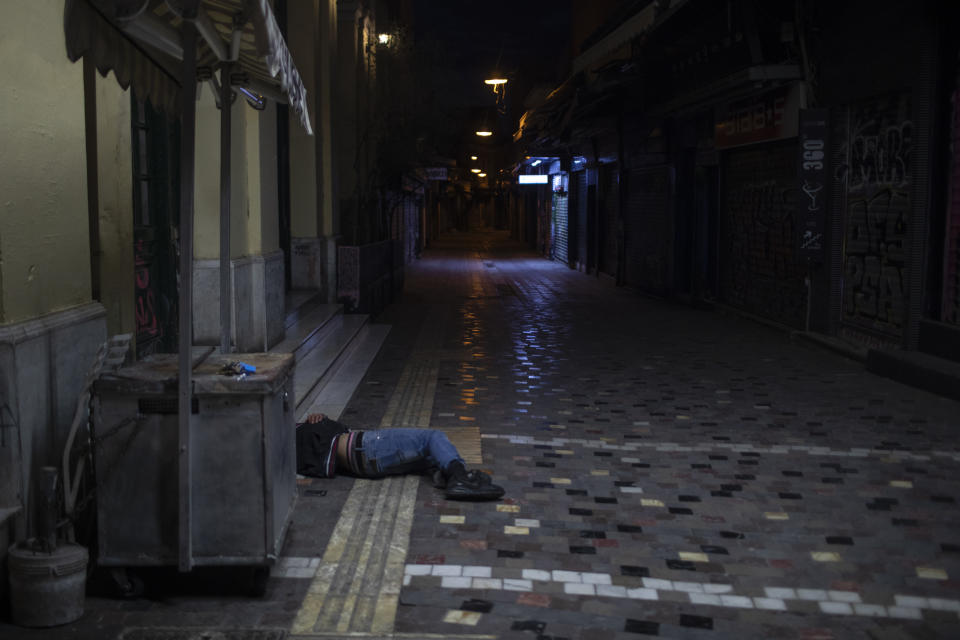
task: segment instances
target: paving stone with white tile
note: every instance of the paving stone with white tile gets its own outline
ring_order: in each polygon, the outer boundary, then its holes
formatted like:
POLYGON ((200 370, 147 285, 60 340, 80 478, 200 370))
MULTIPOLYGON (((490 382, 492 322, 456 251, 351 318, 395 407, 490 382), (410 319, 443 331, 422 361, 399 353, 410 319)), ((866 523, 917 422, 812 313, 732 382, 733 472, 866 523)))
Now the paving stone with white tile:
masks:
MULTIPOLYGON (((387 346, 367 375, 388 387, 403 361, 403 331, 443 314, 446 326, 430 424, 439 429, 475 423, 481 431, 483 466, 508 492, 500 503, 450 503, 424 480, 419 490, 396 621, 397 632, 455 633, 466 625, 448 612, 469 610, 469 632, 508 638, 633 638, 651 634, 673 637, 955 637, 960 635, 960 479, 960 448, 956 443, 960 404, 866 373, 858 363, 790 342, 788 334, 727 313, 702 311, 634 295, 597 279, 515 250, 490 235, 488 247, 475 252, 467 236, 434 249, 407 275, 408 303, 393 306, 387 315, 394 328, 387 346), (462 569, 455 580, 424 570, 426 566, 462 569), (488 567, 489 577, 467 577, 466 567, 488 567)), ((361 423, 376 420, 383 404, 355 397, 344 418, 361 423)))

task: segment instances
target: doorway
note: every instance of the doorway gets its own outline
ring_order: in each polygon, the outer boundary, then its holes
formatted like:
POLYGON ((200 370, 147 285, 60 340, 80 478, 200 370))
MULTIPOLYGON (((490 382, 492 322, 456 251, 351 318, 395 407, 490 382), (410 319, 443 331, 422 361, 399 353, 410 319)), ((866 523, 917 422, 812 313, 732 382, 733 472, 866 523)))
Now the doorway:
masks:
POLYGON ((156 353, 172 353, 177 351, 178 252, 179 204, 179 121, 169 119, 131 91, 131 108, 133 171, 133 209, 135 342, 137 359, 156 353))

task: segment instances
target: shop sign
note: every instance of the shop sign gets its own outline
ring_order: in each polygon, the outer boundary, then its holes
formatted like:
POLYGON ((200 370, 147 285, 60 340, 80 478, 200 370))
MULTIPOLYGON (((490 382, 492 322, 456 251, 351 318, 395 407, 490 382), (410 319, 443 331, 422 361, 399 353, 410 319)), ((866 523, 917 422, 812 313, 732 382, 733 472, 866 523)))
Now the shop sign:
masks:
POLYGON ((425 172, 427 180, 435 180, 442 181, 448 179, 448 169, 445 167, 433 167, 431 168, 425 168, 425 172))
POLYGON ((799 256, 812 262, 819 263, 823 262, 823 240, 826 217, 828 176, 827 171, 827 159, 828 109, 801 109, 799 114, 798 166, 799 170, 798 221, 797 227, 799 256))
POLYGON ((722 106, 718 110, 715 131, 715 145, 718 150, 745 145, 794 137, 797 135, 797 120, 800 93, 798 85, 791 85, 778 88, 768 92, 722 106))

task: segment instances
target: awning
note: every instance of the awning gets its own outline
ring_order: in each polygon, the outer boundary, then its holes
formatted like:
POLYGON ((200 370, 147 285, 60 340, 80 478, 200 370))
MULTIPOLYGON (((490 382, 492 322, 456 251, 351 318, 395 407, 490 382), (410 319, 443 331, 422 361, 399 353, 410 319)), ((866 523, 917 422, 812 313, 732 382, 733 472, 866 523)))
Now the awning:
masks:
MULTIPOLYGON (((172 116, 178 114, 180 82, 179 62, 183 59, 181 3, 175 0, 66 0, 64 22, 67 55, 72 62, 88 55, 102 75, 113 70, 121 87, 126 88, 132 85, 138 95, 149 100, 153 106, 172 116)), ((304 86, 267 0, 200 0, 197 17, 192 20, 200 35, 196 53, 197 68, 213 70, 220 62, 231 62, 231 83, 265 98, 288 104, 297 113, 303 129, 312 134, 304 86)))

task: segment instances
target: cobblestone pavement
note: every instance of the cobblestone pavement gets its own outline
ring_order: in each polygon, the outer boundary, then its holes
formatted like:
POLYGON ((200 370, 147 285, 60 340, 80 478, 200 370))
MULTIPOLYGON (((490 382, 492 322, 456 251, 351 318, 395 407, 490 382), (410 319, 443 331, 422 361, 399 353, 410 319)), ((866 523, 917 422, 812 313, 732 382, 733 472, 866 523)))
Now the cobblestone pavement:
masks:
POLYGON ((960 404, 866 373, 860 364, 789 340, 788 334, 727 313, 698 310, 643 297, 523 251, 495 232, 446 237, 408 269, 405 295, 377 320, 393 326, 386 342, 341 419, 352 427, 417 425, 479 435, 482 464, 508 492, 500 503, 447 502, 426 478, 303 480, 288 543, 263 598, 170 592, 132 602, 89 598, 86 620, 58 635, 29 634, 22 637, 116 637, 149 640, 148 628, 257 629, 263 637, 433 637, 595 640, 635 638, 960 638, 960 449, 957 445, 960 404), (365 531, 382 532, 385 542, 375 542, 365 531), (368 631, 351 625, 366 615, 368 631), (337 586, 352 575, 356 586, 337 586))
POLYGON ((445 501, 424 481, 418 493, 395 628, 406 633, 485 634, 502 638, 581 639, 636 638, 648 635, 683 638, 960 638, 960 516, 957 512, 960 404, 866 373, 858 363, 790 342, 786 334, 738 317, 692 309, 646 298, 522 252, 492 235, 448 239, 411 269, 404 299, 382 319, 395 327, 344 419, 349 425, 377 422, 419 328, 427 324, 443 329, 431 426, 444 429, 477 424, 482 435, 483 464, 508 491, 502 503, 465 504, 445 501))

